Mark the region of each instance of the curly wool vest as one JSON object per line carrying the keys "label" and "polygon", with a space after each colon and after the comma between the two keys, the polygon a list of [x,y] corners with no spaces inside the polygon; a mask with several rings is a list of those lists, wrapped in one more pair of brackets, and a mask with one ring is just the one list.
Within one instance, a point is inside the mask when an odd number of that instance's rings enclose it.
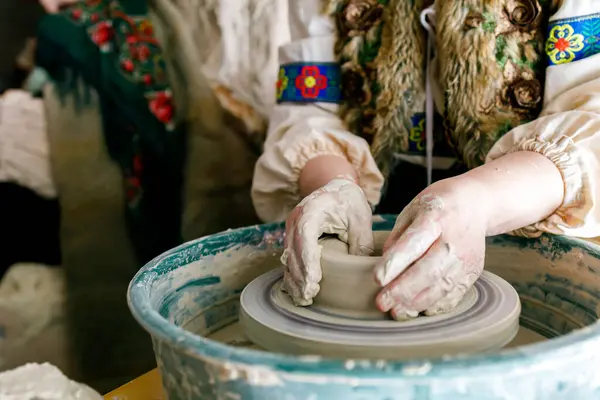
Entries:
{"label": "curly wool vest", "polygon": [[[493,144],[512,128],[536,118],[541,110],[545,60],[543,35],[552,6],[536,0],[439,0],[435,2],[438,72],[437,76],[443,95],[443,109],[435,130],[436,149],[450,147],[459,161],[471,168],[481,165]],[[426,98],[426,62],[427,34],[420,21],[421,12],[433,2],[425,0],[327,0],[327,11],[336,21],[338,38],[335,50],[341,66],[344,103],[341,109],[341,116],[350,129],[367,140],[382,172],[388,175],[394,153],[423,154],[425,147],[424,113]]]}

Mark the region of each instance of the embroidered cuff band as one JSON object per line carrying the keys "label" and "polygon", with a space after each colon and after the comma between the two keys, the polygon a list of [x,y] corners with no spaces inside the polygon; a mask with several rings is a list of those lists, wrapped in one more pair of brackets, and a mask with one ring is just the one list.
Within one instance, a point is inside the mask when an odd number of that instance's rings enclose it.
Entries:
{"label": "embroidered cuff band", "polygon": [[277,103],[291,102],[296,103],[312,103],[316,102],[337,103],[341,103],[341,73],[339,64],[335,63],[293,63],[280,66],[276,89],[277,87]]}
{"label": "embroidered cuff band", "polygon": [[559,20],[551,22],[548,28],[548,34],[546,42],[546,51],[549,66],[569,63],[584,59],[594,55],[600,53],[600,13],[586,16]]}

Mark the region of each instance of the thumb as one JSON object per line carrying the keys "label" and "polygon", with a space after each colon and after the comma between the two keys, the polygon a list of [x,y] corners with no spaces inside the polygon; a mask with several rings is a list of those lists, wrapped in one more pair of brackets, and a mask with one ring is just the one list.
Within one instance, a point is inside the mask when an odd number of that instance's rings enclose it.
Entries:
{"label": "thumb", "polygon": [[370,213],[363,215],[365,213],[353,213],[348,216],[348,237],[349,253],[353,255],[366,256],[371,255],[374,250],[374,241],[372,229],[372,218]]}

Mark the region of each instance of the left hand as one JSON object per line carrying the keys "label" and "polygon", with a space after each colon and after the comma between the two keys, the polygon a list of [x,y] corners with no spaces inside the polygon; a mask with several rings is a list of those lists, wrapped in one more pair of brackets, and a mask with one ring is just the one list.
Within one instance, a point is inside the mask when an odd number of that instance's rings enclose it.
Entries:
{"label": "left hand", "polygon": [[457,305],[481,274],[484,266],[485,241],[490,204],[482,188],[465,177],[459,177],[435,183],[418,195],[402,212],[398,217],[394,228],[384,247],[383,259],[375,268],[375,280],[383,287],[376,299],[377,306],[383,312],[391,311],[392,318],[399,320],[417,317],[421,313],[432,315],[449,311]]}

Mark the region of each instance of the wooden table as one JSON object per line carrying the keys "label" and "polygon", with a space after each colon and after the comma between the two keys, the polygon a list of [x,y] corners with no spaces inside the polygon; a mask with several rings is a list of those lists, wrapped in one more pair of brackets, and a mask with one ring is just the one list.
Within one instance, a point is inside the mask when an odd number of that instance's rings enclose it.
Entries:
{"label": "wooden table", "polygon": [[109,393],[104,396],[104,400],[166,400],[166,396],[163,394],[159,372],[155,369]]}

